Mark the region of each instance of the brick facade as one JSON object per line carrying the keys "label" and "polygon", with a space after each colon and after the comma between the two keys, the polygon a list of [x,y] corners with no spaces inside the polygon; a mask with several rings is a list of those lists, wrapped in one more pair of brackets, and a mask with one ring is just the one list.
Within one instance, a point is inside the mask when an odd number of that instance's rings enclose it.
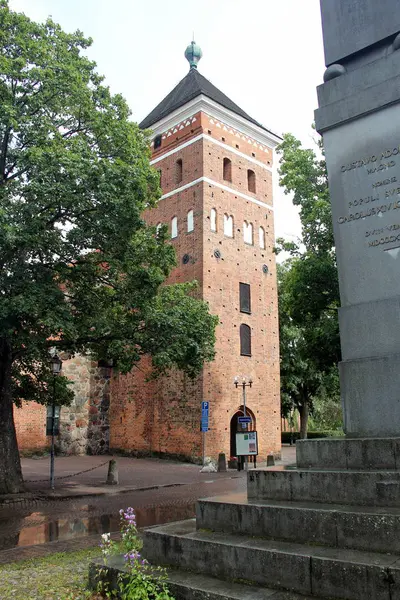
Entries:
{"label": "brick facade", "polygon": [[[211,312],[221,318],[217,330],[216,357],[193,383],[180,374],[173,374],[156,382],[144,383],[148,364],[144,361],[139,371],[113,379],[111,389],[110,448],[138,453],[161,453],[199,460],[203,452],[200,428],[200,406],[202,400],[210,400],[210,430],[206,435],[205,454],[214,457],[222,451],[229,455],[235,450],[231,438],[237,427],[235,415],[242,410],[242,388],[236,389],[233,383],[235,376],[253,377],[252,389],[247,389],[247,407],[253,419],[252,429],[257,428],[261,459],[270,453],[280,454],[279,352],[277,294],[275,260],[273,252],[274,236],[272,201],[272,149],[249,142],[249,138],[203,112],[197,112],[177,127],[171,136],[164,130],[162,146],[153,151],[153,166],[160,171],[163,196],[156,209],[148,212],[146,219],[150,224],[166,223],[171,228],[171,220],[177,216],[178,236],[171,240],[177,255],[177,266],[169,278],[169,283],[197,280],[201,297],[209,303]],[[242,322],[251,328],[252,356],[240,356],[240,331]],[[240,313],[239,282],[251,285],[251,314]],[[243,221],[253,225],[253,244],[245,244],[243,237]],[[232,238],[224,235],[224,214],[232,215],[234,223]],[[248,190],[248,169],[255,173],[256,193]],[[223,158],[230,160],[231,181],[224,180]],[[194,230],[187,232],[187,215],[192,209],[194,213]],[[216,231],[211,230],[211,209],[216,210]],[[260,248],[259,227],[264,229],[265,248]]]}
{"label": "brick facade", "polygon": [[[172,219],[177,218],[177,235],[171,242],[176,250],[177,265],[167,282],[173,283],[197,280],[198,295],[209,303],[210,311],[219,316],[215,360],[205,366],[201,374],[193,381],[181,373],[173,373],[156,381],[148,382],[149,362],[146,358],[129,375],[111,375],[111,371],[84,357],[78,356],[63,363],[63,372],[74,381],[75,398],[72,407],[62,407],[57,449],[64,454],[99,454],[117,450],[139,455],[160,454],[200,461],[203,451],[203,437],[200,431],[200,407],[203,400],[210,401],[210,430],[206,435],[205,454],[215,458],[220,451],[228,456],[235,453],[235,433],[238,429],[237,416],[243,412],[242,389],[234,386],[234,376],[252,377],[253,385],[247,391],[247,409],[252,418],[251,428],[258,431],[260,458],[280,453],[280,428],[278,312],[274,241],[272,182],[273,144],[253,139],[242,117],[235,127],[203,110],[194,110],[180,122],[167,125],[161,132],[161,147],[153,148],[152,161],[154,168],[160,171],[163,194],[157,207],[145,214],[147,222],[154,225],[166,223],[170,232]],[[29,402],[23,409],[15,409],[15,420],[20,450],[42,450],[50,445],[45,433],[46,408]],[[239,327],[243,324],[251,328],[251,356],[241,355]],[[250,285],[251,312],[240,312],[239,283]],[[224,234],[224,214],[233,218],[233,237]],[[244,241],[244,222],[253,226],[252,244]],[[188,231],[188,212],[193,210],[193,231]],[[260,246],[259,229],[263,231],[264,247]],[[214,231],[211,215],[213,210],[216,222]]]}

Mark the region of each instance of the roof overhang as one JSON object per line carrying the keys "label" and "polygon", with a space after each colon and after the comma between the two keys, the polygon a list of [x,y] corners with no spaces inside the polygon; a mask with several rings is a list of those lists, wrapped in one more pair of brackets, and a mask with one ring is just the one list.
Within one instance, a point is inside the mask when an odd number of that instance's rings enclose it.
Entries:
{"label": "roof overhang", "polygon": [[273,149],[284,139],[278,134],[255,124],[238,115],[202,94],[201,94],[158,121],[152,125],[150,129],[154,132],[154,135],[158,135],[173,127],[182,121],[199,112],[203,112],[248,136],[260,143],[265,145]]}

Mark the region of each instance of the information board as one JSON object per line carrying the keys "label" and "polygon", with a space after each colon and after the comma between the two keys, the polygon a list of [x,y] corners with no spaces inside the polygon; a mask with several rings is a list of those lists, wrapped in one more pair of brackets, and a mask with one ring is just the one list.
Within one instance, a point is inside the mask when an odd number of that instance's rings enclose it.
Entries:
{"label": "information board", "polygon": [[248,432],[242,432],[236,433],[236,456],[243,456],[258,455],[258,448],[257,431],[250,431]]}

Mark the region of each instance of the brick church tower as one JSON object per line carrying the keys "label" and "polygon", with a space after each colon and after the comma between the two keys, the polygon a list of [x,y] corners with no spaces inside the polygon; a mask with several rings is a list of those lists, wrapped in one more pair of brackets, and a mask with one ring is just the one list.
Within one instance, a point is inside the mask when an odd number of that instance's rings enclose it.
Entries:
{"label": "brick church tower", "polygon": [[203,452],[200,428],[201,402],[206,399],[210,404],[210,430],[206,433],[205,454],[215,458],[219,452],[235,455],[235,434],[238,429],[237,417],[243,414],[242,388],[234,386],[234,376],[252,378],[252,387],[247,389],[247,411],[252,419],[250,429],[258,431],[259,457],[280,453],[280,410],[278,318],[276,270],[275,266],[272,179],[273,149],[281,139],[248,115],[196,70],[202,51],[193,41],[184,53],[190,64],[189,72],[140,124],[140,128],[153,130],[152,165],[159,171],[163,194],[156,208],[148,212],[145,219],[153,225],[167,224],[177,256],[177,266],[169,278],[169,283],[197,280],[201,297],[208,302],[211,312],[219,316],[215,360],[205,365],[202,373],[194,382],[179,373],[149,383],[145,381],[146,367],[111,381],[110,430],[110,448],[141,454],[157,453],[199,460]]}

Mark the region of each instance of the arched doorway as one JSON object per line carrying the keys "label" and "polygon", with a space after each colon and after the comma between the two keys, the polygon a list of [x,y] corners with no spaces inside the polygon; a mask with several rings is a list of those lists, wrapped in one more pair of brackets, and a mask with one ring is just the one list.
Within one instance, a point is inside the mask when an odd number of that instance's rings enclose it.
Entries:
{"label": "arched doorway", "polygon": [[[242,424],[238,422],[238,418],[244,415],[243,405],[237,411],[232,417],[230,423],[230,457],[236,456],[236,432],[243,432]],[[250,424],[247,425],[247,431],[252,431],[256,430],[256,422],[255,417],[252,411],[246,407],[246,416],[250,416],[252,420]]]}

